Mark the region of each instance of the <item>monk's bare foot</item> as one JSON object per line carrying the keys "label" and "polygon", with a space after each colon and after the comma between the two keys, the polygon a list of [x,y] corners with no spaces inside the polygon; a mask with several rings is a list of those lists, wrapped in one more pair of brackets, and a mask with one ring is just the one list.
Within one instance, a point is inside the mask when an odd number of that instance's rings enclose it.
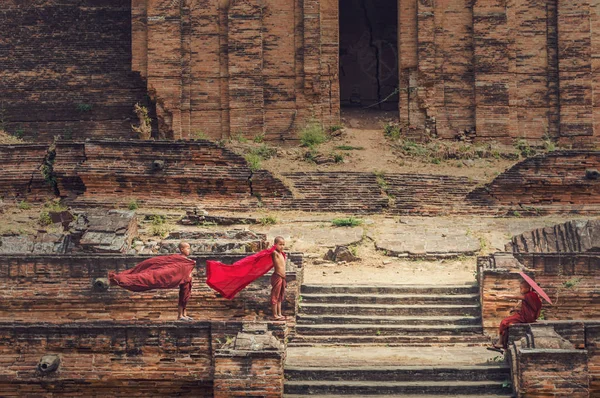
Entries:
{"label": "monk's bare foot", "polygon": [[284,320],[284,318],[283,317],[275,316],[271,316],[270,318],[271,320],[280,321]]}
{"label": "monk's bare foot", "polygon": [[501,343],[499,339],[497,340],[492,340],[491,345],[492,348],[496,350],[503,350],[504,348]]}

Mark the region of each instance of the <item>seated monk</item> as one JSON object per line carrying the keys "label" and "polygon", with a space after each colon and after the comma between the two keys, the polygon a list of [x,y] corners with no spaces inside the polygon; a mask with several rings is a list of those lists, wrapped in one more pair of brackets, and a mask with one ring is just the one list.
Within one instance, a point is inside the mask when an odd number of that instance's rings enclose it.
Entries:
{"label": "seated monk", "polygon": [[494,349],[499,350],[506,349],[508,345],[508,329],[510,325],[517,323],[534,323],[537,319],[539,317],[542,306],[542,302],[537,293],[533,291],[530,285],[525,281],[521,281],[520,288],[520,295],[508,295],[500,296],[500,298],[509,299],[522,300],[520,310],[516,311],[516,313],[506,318],[500,323],[499,330],[499,338],[493,345]]}
{"label": "seated monk", "polygon": [[180,254],[156,257],[148,259],[138,264],[133,268],[127,270],[117,274],[113,272],[109,272],[108,276],[111,286],[116,285],[131,291],[139,292],[157,289],[170,289],[179,287],[178,320],[189,321],[194,320],[187,315],[186,306],[191,296],[192,282],[192,271],[196,264],[195,261],[189,258],[191,250],[189,243],[182,241],[179,245]]}

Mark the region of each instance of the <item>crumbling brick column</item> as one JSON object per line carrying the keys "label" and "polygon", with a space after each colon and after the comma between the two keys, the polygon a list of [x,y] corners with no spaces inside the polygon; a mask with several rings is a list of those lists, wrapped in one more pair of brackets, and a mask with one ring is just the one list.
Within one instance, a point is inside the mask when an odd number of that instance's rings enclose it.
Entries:
{"label": "crumbling brick column", "polygon": [[526,336],[512,344],[509,348],[509,354],[514,390],[518,397],[589,397],[588,354],[587,350],[575,349],[573,344],[556,333],[552,326],[538,325],[530,325]]}
{"label": "crumbling brick column", "polygon": [[214,370],[214,398],[228,398],[234,396],[261,397],[283,397],[283,375],[284,357],[285,353],[284,346],[272,333],[267,331],[267,324],[258,325],[244,325],[242,332],[238,333],[236,337],[215,352]]}
{"label": "crumbling brick column", "polygon": [[515,300],[500,299],[499,296],[509,294],[516,294],[519,290],[520,275],[517,273],[520,269],[520,263],[510,254],[497,254],[493,256],[478,258],[478,277],[480,288],[480,297],[482,321],[484,333],[493,336],[497,335],[499,325],[502,320],[510,315],[510,311],[516,304]]}

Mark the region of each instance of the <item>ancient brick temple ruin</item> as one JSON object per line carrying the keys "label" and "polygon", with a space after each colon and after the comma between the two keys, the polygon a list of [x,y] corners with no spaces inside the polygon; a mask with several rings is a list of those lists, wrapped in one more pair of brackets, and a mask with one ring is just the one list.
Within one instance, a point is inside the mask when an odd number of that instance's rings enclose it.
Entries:
{"label": "ancient brick temple ruin", "polygon": [[[21,138],[0,148],[0,397],[289,397],[354,395],[516,397],[600,397],[600,150],[600,0],[1,0],[0,5],[0,137]],[[324,129],[339,126],[346,111],[390,116],[407,138],[446,144],[459,136],[491,153],[477,158],[482,169],[495,161],[490,146],[522,141],[538,150],[544,141],[558,146],[536,154],[495,152],[502,168],[472,179],[473,160],[457,156],[394,169],[309,163],[297,140],[308,124]],[[290,250],[286,266],[288,287],[283,321],[270,318],[270,276],[265,274],[229,301],[207,286],[206,260],[230,263],[267,247],[281,233],[297,244],[314,244],[307,252]],[[197,264],[189,309],[194,321],[175,321],[177,289],[136,293],[108,286],[107,272],[125,270],[150,257],[175,252],[181,239],[189,242]],[[498,297],[518,290],[519,270],[529,273],[554,300],[537,323],[510,326],[507,356],[490,359],[486,347],[513,303]],[[342,267],[385,276],[384,283],[312,283],[307,276],[341,274]],[[247,149],[265,149],[293,165],[283,170],[261,168],[249,162]],[[381,156],[409,162],[382,131],[349,128],[381,136]],[[409,275],[424,274],[427,261],[432,263],[439,285],[409,284]],[[350,266],[363,248],[379,263]],[[360,227],[338,228],[334,220],[346,222],[366,221]],[[449,280],[469,267],[468,277],[453,286]],[[347,144],[342,132],[324,145]],[[340,353],[365,356],[348,364]],[[477,223],[489,227],[488,235],[476,234]],[[427,362],[452,352],[447,362]],[[145,137],[133,131],[141,122]]]}
{"label": "ancient brick temple ruin", "polygon": [[268,140],[290,140],[312,118],[327,126],[339,124],[341,106],[396,109],[401,122],[411,126],[417,135],[453,138],[460,132],[474,133],[478,139],[510,142],[517,137],[538,141],[544,137],[581,147],[593,147],[600,137],[598,59],[600,52],[600,8],[594,1],[404,0],[276,0],[146,0],[91,2],[29,1],[6,0],[0,4],[1,40],[7,52],[0,62],[3,122],[8,130],[47,141],[55,134],[76,138],[128,138],[135,103],[146,103],[152,112],[154,137],[189,138],[201,133],[215,139],[241,134],[250,137],[264,133]]}

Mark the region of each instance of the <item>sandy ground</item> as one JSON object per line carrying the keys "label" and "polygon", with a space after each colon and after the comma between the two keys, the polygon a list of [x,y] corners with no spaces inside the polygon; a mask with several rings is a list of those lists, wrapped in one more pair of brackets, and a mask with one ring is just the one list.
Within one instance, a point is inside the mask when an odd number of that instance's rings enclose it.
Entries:
{"label": "sandy ground", "polygon": [[[347,216],[343,214],[292,212],[273,212],[263,211],[235,215],[255,218],[274,217],[278,222],[274,225],[248,225],[204,227],[200,229],[246,229],[266,234],[268,241],[281,234],[286,240],[288,251],[304,252],[305,258],[304,283],[317,284],[383,284],[458,285],[475,283],[476,256],[504,250],[504,246],[515,235],[538,228],[549,226],[582,217],[564,216],[553,216],[529,218],[457,217],[391,217],[383,215],[356,216],[364,223],[357,227],[333,227],[331,219]],[[466,236],[464,245],[474,240],[478,242],[479,249],[475,256],[460,256],[453,259],[429,260],[400,258],[387,255],[385,251],[376,249],[376,244],[385,244],[381,239],[392,236],[403,241],[404,245],[420,247],[432,237],[450,233]],[[325,253],[337,245],[348,245],[353,247],[360,261],[345,264],[322,261]],[[178,229],[194,229],[199,227],[178,227]],[[228,215],[222,212],[214,214]]]}
{"label": "sandy ground", "polygon": [[[478,159],[467,162],[460,160],[449,160],[436,164],[413,158],[401,158],[393,149],[390,143],[384,136],[383,129],[386,123],[397,118],[397,113],[376,111],[358,110],[347,110],[342,113],[342,123],[345,127],[345,134],[317,147],[320,153],[339,153],[344,155],[344,162],[336,164],[317,165],[303,160],[303,155],[307,150],[294,145],[280,151],[278,156],[262,162],[262,167],[270,171],[278,177],[284,179],[281,174],[294,171],[350,171],[396,173],[412,173],[463,176],[481,182],[489,182],[498,174],[509,168],[517,162],[500,159]],[[351,146],[364,149],[350,150],[341,150],[336,148],[344,145]],[[513,148],[498,146],[512,152]]]}

